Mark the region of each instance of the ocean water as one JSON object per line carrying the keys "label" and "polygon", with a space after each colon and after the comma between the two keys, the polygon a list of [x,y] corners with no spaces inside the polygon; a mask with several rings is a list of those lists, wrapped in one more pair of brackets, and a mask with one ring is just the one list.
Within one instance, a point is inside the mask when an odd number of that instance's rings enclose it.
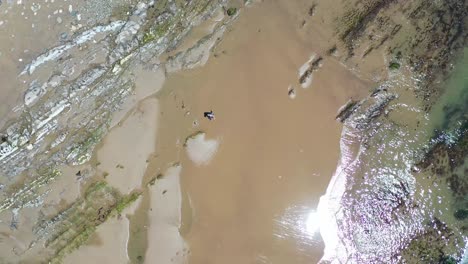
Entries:
{"label": "ocean water", "polygon": [[430,115],[431,124],[437,134],[443,137],[442,139],[447,141],[447,143],[453,142],[459,136],[462,131],[467,129],[468,111],[468,48],[465,48],[459,60],[451,77],[447,83],[447,87],[445,92],[432,109]]}
{"label": "ocean water", "polygon": [[[468,130],[468,48],[465,48],[456,64],[454,71],[447,83],[445,92],[437,103],[433,108],[430,114],[431,125],[434,130],[432,144],[436,144],[441,141],[451,149],[464,149],[464,156],[460,157],[464,160],[450,169],[445,171],[443,177],[450,186],[450,198],[443,202],[449,208],[450,216],[456,216],[449,224],[456,230],[465,242],[464,251],[462,247],[458,247],[459,251],[463,252],[461,258],[454,258],[459,263],[468,263],[468,219],[466,215],[468,212],[468,165],[467,146],[466,141]],[[464,137],[465,140],[459,140]]]}
{"label": "ocean water", "polygon": [[[345,122],[341,142],[342,157],[337,170],[325,195],[322,199],[320,213],[325,221],[333,224],[320,227],[326,246],[324,261],[339,261],[343,263],[462,263],[462,256],[468,236],[466,218],[463,214],[468,207],[468,198],[466,194],[468,185],[467,165],[453,166],[448,154],[458,143],[457,139],[467,130],[468,94],[468,53],[466,49],[447,82],[445,91],[429,113],[422,111],[421,102],[406,91],[411,90],[416,84],[398,75],[377,89],[381,91],[365,99],[350,119]],[[424,170],[419,170],[414,166],[425,157],[428,150],[440,143],[444,143],[448,148],[435,154],[430,166]],[[454,174],[457,174],[455,185],[463,187],[453,188]]]}

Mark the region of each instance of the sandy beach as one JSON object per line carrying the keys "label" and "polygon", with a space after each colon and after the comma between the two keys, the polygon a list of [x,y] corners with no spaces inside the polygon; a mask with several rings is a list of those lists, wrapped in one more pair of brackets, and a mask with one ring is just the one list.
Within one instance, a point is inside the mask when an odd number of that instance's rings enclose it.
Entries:
{"label": "sandy beach", "polygon": [[[137,203],[98,227],[88,243],[67,257],[64,263],[78,263],[83,260],[119,263],[315,263],[322,257],[323,247],[315,217],[319,199],[324,193],[339,158],[339,143],[341,124],[335,120],[337,110],[351,98],[358,99],[370,89],[371,82],[362,80],[327,53],[331,46],[331,28],[315,26],[321,16],[311,18],[304,10],[309,7],[306,2],[290,3],[285,1],[255,2],[241,10],[236,22],[212,36],[205,45],[198,47],[197,40],[212,32],[225,15],[220,9],[208,20],[197,26],[175,50],[134,69],[135,88],[117,112],[113,114],[108,134],[103,138],[89,164],[83,167],[63,168],[67,175],[77,175],[58,182],[60,194],[52,193],[47,203],[58,205],[63,202],[62,193],[73,187],[73,199],[83,187],[80,182],[93,174],[123,194],[139,191],[143,194]],[[185,70],[172,58],[196,45],[191,57],[203,56]],[[210,121],[203,117],[203,112],[213,110],[217,119]],[[322,58],[318,68],[306,72],[317,58]],[[216,37],[224,32],[222,40]]]}
{"label": "sandy beach", "polygon": [[[304,37],[304,33],[292,21],[295,13],[283,12],[285,3],[265,2],[243,10],[239,19],[212,53],[207,64],[199,68],[169,75],[159,97],[161,104],[161,113],[156,152],[159,157],[148,169],[155,170],[147,175],[156,175],[172,162],[180,162],[184,168],[181,173],[182,191],[185,195],[182,207],[182,225],[180,231],[189,246],[188,263],[279,263],[292,261],[296,263],[315,263],[322,257],[323,247],[318,231],[309,216],[314,214],[319,199],[324,192],[337,164],[341,126],[335,119],[337,110],[350,98],[357,98],[368,91],[370,83],[359,79],[332,57],[326,57],[322,68],[315,72],[309,88],[303,90],[298,82],[299,69],[313,53],[324,55],[328,42]],[[197,131],[204,131],[206,140],[216,140],[219,144],[217,151],[208,162],[197,162],[184,151],[183,143],[186,138]],[[216,119],[211,121],[203,117],[203,111],[214,111]],[[292,85],[297,95],[295,99],[288,97],[288,89]],[[299,8],[294,5],[287,7],[298,12]],[[275,16],[274,20],[267,19],[266,13]],[[147,263],[159,262],[156,256]],[[150,242],[148,250],[153,250]]]}
{"label": "sandy beach", "polygon": [[[238,20],[212,52],[206,65],[187,71],[176,72],[167,76],[161,91],[157,95],[158,102],[152,99],[145,100],[118,123],[104,141],[98,153],[101,172],[111,172],[108,181],[124,192],[140,186],[144,189],[143,201],[133,215],[129,215],[130,223],[129,257],[131,262],[160,263],[268,263],[291,261],[297,263],[315,263],[322,257],[323,247],[314,217],[319,198],[323,195],[339,158],[339,142],[341,126],[335,119],[337,109],[351,98],[357,98],[369,90],[369,82],[361,80],[332,57],[326,57],[322,67],[311,76],[311,83],[307,89],[302,88],[299,82],[301,66],[307,63],[311,55],[326,56],[328,41],[312,40],[293,22],[294,15],[300,14],[300,6],[283,6],[284,2],[257,3],[243,10]],[[201,162],[187,154],[184,143],[188,137],[199,131],[204,132],[204,140],[216,142],[210,157]],[[125,147],[125,138],[131,133],[156,137],[155,143],[145,136],[140,137],[142,144],[137,150],[142,153],[124,158],[130,146]],[[180,163],[183,168],[179,175],[164,176],[174,163]],[[158,117],[141,108],[145,105],[159,105]],[[203,112],[213,110],[216,116],[214,122],[203,118]],[[99,233],[105,237],[120,231],[118,226]],[[163,175],[162,180],[156,180],[155,186],[144,187],[158,175]],[[116,167],[116,154],[122,157],[121,167]],[[296,97],[292,100],[288,94],[290,88],[295,90]],[[275,15],[275,20],[266,19],[266,13]],[[147,165],[144,178],[141,171]],[[195,152],[203,143],[194,147]],[[161,75],[157,80],[165,80]],[[157,125],[147,125],[157,121]]]}
{"label": "sandy beach", "polygon": [[56,0],[37,2],[0,0],[0,128],[0,263],[238,264],[243,263],[397,263],[419,259],[429,263],[451,263],[462,258],[461,248],[466,246],[466,179],[466,118],[464,100],[466,56],[455,64],[454,54],[466,43],[466,12],[456,0],[435,3],[395,1],[211,0],[170,1],[134,0]]}

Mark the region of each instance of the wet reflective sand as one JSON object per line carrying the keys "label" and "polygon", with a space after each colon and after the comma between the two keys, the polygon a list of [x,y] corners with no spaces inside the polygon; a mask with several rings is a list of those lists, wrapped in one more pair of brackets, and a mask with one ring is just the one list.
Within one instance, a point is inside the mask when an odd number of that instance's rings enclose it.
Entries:
{"label": "wet reflective sand", "polygon": [[[168,78],[161,96],[161,121],[158,151],[163,160],[167,149],[179,145],[179,151],[173,154],[174,159],[180,159],[182,164],[182,190],[185,194],[181,233],[190,246],[189,263],[316,263],[322,255],[323,247],[314,217],[319,197],[323,195],[339,158],[339,142],[341,127],[335,119],[337,109],[352,97],[368,91],[369,84],[357,78],[331,57],[326,58],[321,69],[315,73],[310,87],[306,89],[301,88],[298,79],[299,68],[307,61],[312,53],[321,53],[327,43],[319,38],[303,38],[297,26],[293,22],[293,14],[286,12],[282,3],[264,2],[245,11],[214,52],[213,56],[204,67],[192,71],[175,74]],[[217,139],[220,143],[218,150],[209,165],[196,165],[186,155],[181,146],[187,136],[198,130],[205,132],[208,139]],[[214,122],[203,118],[203,112],[213,110],[216,116]],[[289,99],[288,86],[296,87],[296,99]],[[199,123],[195,128],[192,122]]]}

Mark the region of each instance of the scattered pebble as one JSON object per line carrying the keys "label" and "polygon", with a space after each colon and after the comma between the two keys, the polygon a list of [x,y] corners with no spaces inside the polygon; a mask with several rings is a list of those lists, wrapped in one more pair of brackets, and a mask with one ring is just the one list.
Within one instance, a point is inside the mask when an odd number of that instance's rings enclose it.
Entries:
{"label": "scattered pebble", "polygon": [[313,16],[315,14],[316,8],[316,4],[313,4],[309,9],[308,14],[310,15],[308,16]]}
{"label": "scattered pebble", "polygon": [[296,92],[294,88],[295,87],[289,86],[288,89],[288,94],[289,98],[293,99],[296,98]]}
{"label": "scattered pebble", "polygon": [[61,17],[57,17],[57,19],[56,20],[58,24],[61,24],[63,20],[62,19]]}
{"label": "scattered pebble", "polygon": [[33,3],[30,8],[32,12],[36,14],[40,9],[41,7],[41,5],[36,3]]}
{"label": "scattered pebble", "polygon": [[68,38],[68,34],[65,32],[64,32],[60,34],[60,39],[63,40],[67,39]]}

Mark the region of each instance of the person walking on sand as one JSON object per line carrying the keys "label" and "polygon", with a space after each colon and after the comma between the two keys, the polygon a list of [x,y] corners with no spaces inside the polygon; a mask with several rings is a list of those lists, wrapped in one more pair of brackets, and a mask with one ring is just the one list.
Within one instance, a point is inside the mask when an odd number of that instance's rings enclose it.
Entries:
{"label": "person walking on sand", "polygon": [[204,117],[209,119],[211,121],[215,119],[215,117],[212,110],[208,112],[204,112]]}

